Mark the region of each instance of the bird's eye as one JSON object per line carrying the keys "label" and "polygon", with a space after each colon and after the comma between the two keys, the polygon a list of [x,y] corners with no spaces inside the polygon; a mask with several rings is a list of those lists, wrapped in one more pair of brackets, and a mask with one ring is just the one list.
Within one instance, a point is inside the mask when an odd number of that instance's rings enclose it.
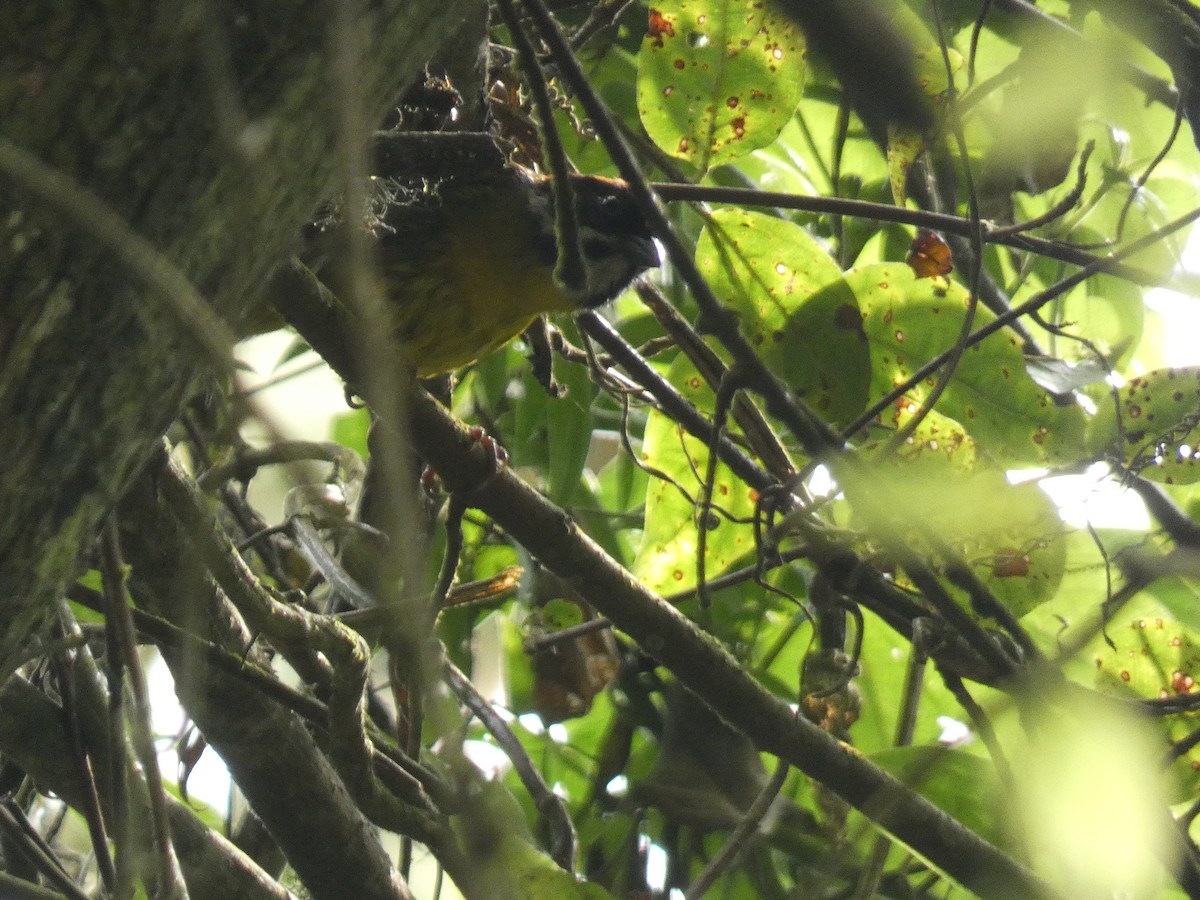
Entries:
{"label": "bird's eye", "polygon": [[595,208],[597,221],[605,223],[610,228],[624,227],[626,222],[631,219],[631,207],[619,197],[612,195],[607,195],[599,198]]}

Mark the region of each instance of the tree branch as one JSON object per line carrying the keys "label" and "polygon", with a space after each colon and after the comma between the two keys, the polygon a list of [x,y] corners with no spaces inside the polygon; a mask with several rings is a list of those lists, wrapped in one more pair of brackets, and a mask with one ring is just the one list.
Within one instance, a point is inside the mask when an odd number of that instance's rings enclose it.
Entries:
{"label": "tree branch", "polygon": [[[394,900],[410,896],[372,830],[301,718],[255,691],[246,691],[240,680],[209,666],[185,647],[180,653],[163,648],[164,657],[172,670],[181,701],[208,741],[220,754],[238,785],[315,898],[361,897]],[[178,518],[186,509],[157,495],[158,478],[172,480],[174,473],[158,471],[141,480],[122,506],[122,538],[133,571],[130,586],[139,605],[214,643],[244,654],[250,652],[251,636],[211,577],[197,547],[205,542],[204,522]]]}
{"label": "tree branch", "polygon": [[[15,762],[36,781],[43,790],[51,791],[78,810],[85,802],[84,792],[71,761],[70,741],[63,724],[61,710],[45,695],[24,678],[18,676],[9,679],[0,689],[0,753]],[[193,900],[223,900],[232,896],[249,900],[290,900],[291,894],[264,873],[240,851],[199,819],[185,804],[168,796],[167,809],[174,845]],[[104,709],[91,710],[90,720],[104,721]],[[96,765],[97,771],[106,771],[107,760],[101,756]]]}

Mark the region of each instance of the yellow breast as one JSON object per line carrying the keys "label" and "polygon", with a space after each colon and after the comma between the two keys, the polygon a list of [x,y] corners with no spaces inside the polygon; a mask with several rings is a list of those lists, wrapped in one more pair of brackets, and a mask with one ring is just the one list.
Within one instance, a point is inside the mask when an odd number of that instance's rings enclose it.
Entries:
{"label": "yellow breast", "polygon": [[419,272],[396,302],[402,305],[401,337],[408,360],[422,378],[461,368],[498,348],[526,329],[538,314],[570,310],[570,304],[554,281],[551,268],[540,258],[528,212],[509,204],[491,203],[463,213],[440,234],[425,236],[430,239],[422,249],[424,259],[412,268]]}

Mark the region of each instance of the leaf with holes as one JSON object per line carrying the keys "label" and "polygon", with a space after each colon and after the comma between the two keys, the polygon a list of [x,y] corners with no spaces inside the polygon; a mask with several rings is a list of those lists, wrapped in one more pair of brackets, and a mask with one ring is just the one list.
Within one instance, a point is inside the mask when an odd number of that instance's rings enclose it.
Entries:
{"label": "leaf with holes", "polygon": [[[1100,645],[1094,656],[1097,688],[1108,693],[1145,700],[1187,696],[1200,693],[1200,634],[1169,618],[1139,617],[1122,626],[1109,628],[1107,632],[1114,646]],[[1190,794],[1200,783],[1200,748],[1194,748],[1172,767],[1172,774],[1181,780],[1176,785]],[[1164,717],[1162,724],[1170,740],[1180,740],[1196,729],[1200,723],[1200,712]]]}
{"label": "leaf with holes", "polygon": [[1200,436],[1197,432],[1200,421],[1200,367],[1182,367],[1156,370],[1135,378],[1101,402],[1100,410],[1091,424],[1089,444],[1095,453],[1115,454],[1128,468],[1150,479],[1169,484],[1189,484],[1200,480]]}
{"label": "leaf with holes", "polygon": [[698,243],[696,262],[720,299],[739,314],[741,329],[768,367],[828,421],[846,424],[865,407],[870,374],[870,358],[856,298],[830,257],[805,230],[785,219],[727,208],[713,214]]}
{"label": "leaf with holes", "polygon": [[639,114],[650,137],[669,154],[692,163],[701,173],[773,142],[794,112],[801,96],[805,70],[805,43],[797,27],[773,8],[757,0],[662,0],[650,7],[650,24],[639,55],[638,98]]}
{"label": "leaf with holes", "polygon": [[[1077,406],[1056,406],[1051,397],[1032,380],[1025,369],[1020,340],[1009,330],[1000,330],[964,351],[951,381],[935,409],[961,424],[980,447],[1008,466],[1025,463],[1042,463],[1077,458],[1083,448],[1084,414]],[[906,380],[924,364],[958,342],[968,303],[968,292],[958,283],[936,278],[917,279],[904,263],[880,263],[857,268],[846,274],[846,281],[857,297],[871,351],[873,373],[872,398],[881,397]],[[912,388],[907,396],[921,403],[937,382],[936,373]],[[975,314],[974,331],[995,319],[981,307]]]}
{"label": "leaf with holes", "polygon": [[[926,456],[941,456],[957,471],[975,471],[979,463],[979,455],[977,445],[961,424],[935,410],[930,410],[920,420],[904,445],[894,450],[898,459],[916,459]],[[875,420],[884,430],[862,445],[862,452],[869,456],[874,454],[891,455],[888,439],[911,421],[920,408],[920,404],[907,397],[902,397],[894,403],[890,409]]]}

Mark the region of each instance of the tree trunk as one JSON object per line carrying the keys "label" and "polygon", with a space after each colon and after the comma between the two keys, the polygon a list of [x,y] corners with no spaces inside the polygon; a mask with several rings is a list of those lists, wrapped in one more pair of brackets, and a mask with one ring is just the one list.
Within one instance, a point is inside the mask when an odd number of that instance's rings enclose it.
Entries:
{"label": "tree trunk", "polygon": [[[236,4],[104,0],[74,4],[0,3],[0,392],[0,666],[7,666],[67,583],[84,568],[91,537],[189,396],[213,377],[213,333],[199,333],[207,309],[233,321],[258,304],[262,286],[302,224],[336,183],[340,126],[350,99],[360,105],[365,132],[474,6],[461,0],[380,0],[349,13],[335,2],[252,0]],[[339,92],[334,62],[348,30],[358,42],[351,99]],[[180,273],[208,303],[188,319],[186,290],[163,292]]]}

